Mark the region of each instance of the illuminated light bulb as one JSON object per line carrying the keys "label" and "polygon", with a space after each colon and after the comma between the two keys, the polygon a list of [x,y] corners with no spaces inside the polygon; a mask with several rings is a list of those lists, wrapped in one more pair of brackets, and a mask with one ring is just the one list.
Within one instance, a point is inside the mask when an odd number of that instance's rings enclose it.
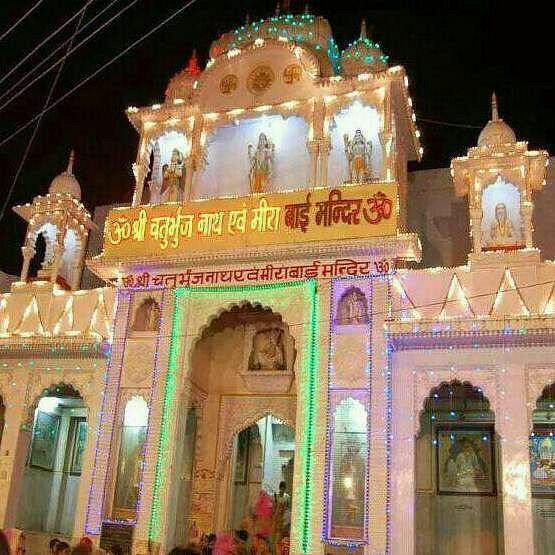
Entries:
{"label": "illuminated light bulb", "polygon": [[233,117],[241,114],[245,112],[246,111],[242,108],[236,108],[238,109],[233,109],[228,111],[227,114],[228,116],[232,116]]}
{"label": "illuminated light bulb", "polygon": [[337,97],[336,95],[328,95],[324,97],[324,100],[327,105],[328,104],[334,101]]}
{"label": "illuminated light bulb", "polygon": [[258,112],[262,112],[267,111],[271,109],[271,106],[269,105],[262,105],[255,108],[253,109]]}
{"label": "illuminated light bulb", "polygon": [[136,107],[134,106],[130,106],[127,108],[127,112],[132,113],[136,113],[140,110]]}
{"label": "illuminated light bulb", "polygon": [[219,115],[217,112],[213,112],[209,113],[205,113],[204,116],[205,119],[214,120],[218,119]]}
{"label": "illuminated light bulb", "polygon": [[256,47],[260,47],[264,45],[265,43],[264,39],[262,38],[257,38],[254,42],[254,46]]}
{"label": "illuminated light bulb", "polygon": [[157,123],[149,120],[146,121],[144,121],[143,126],[145,130],[149,130],[155,127]]}
{"label": "illuminated light bulb", "polygon": [[173,100],[173,104],[178,105],[185,103],[185,100],[181,98],[176,98]]}
{"label": "illuminated light bulb", "polygon": [[161,108],[161,104],[154,104],[151,106],[152,110],[159,110]]}
{"label": "illuminated light bulb", "polygon": [[228,51],[227,55],[228,59],[230,59],[237,56],[241,54],[241,50],[237,48],[236,48],[229,51]]}

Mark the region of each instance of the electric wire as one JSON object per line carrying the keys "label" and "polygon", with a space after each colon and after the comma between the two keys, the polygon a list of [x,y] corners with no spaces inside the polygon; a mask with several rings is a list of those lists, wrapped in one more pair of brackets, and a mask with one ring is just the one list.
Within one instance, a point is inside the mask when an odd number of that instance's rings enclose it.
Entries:
{"label": "electric wire", "polygon": [[[64,60],[106,27],[123,13],[136,4],[140,0],[132,0],[129,4],[110,18],[97,28],[74,47],[69,50],[63,57]],[[52,64],[39,75],[32,80],[0,106],[0,112],[3,110],[33,85],[57,66],[61,63],[61,59]]]}
{"label": "electric wire", "polygon": [[157,31],[167,23],[179,15],[184,11],[197,2],[199,0],[190,0],[186,4],[177,10],[131,44],[79,82],[67,92],[53,102],[49,107],[44,109],[14,131],[9,135],[0,141],[0,148],[8,142],[26,129],[36,121],[40,117],[51,110],[81,87],[92,79],[135,47]]}
{"label": "electric wire", "polygon": [[[66,46],[70,39],[67,39],[59,45],[49,54],[41,60],[36,63],[26,74],[22,76],[4,92],[0,96],[0,100],[2,100],[43,66],[56,54]],[[40,43],[3,77],[0,80],[0,84],[14,71],[19,67],[42,46],[59,31],[63,28],[61,26],[60,28]],[[112,0],[108,5],[103,8],[90,19],[82,25],[79,30],[78,35],[82,33],[117,2],[121,0]],[[74,16],[64,24],[64,26],[72,20],[80,13],[78,11]]]}
{"label": "electric wire", "polygon": [[23,16],[5,31],[0,36],[0,42],[7,36],[16,28],[36,9],[41,5],[44,0],[38,0]]}
{"label": "electric wire", "polygon": [[[0,211],[0,222],[3,220],[6,209],[10,201],[22,170],[24,166],[35,138],[38,132],[43,115],[51,100],[65,64],[67,57],[67,51],[66,56],[62,61],[52,82],[43,106],[43,110],[40,117],[36,120],[36,124],[27,144],[21,160],[13,179],[12,183]],[[79,18],[69,44],[68,45],[68,52],[73,43],[85,14],[87,7],[95,0],[88,0],[81,10],[81,14]]]}

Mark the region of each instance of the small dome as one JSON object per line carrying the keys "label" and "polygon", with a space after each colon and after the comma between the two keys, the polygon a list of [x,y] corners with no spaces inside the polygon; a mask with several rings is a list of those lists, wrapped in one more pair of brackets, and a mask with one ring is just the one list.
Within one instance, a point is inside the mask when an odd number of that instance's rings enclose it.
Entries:
{"label": "small dome", "polygon": [[501,119],[499,118],[498,113],[497,99],[494,92],[492,95],[492,117],[481,132],[478,138],[478,146],[487,146],[502,145],[510,143],[515,143],[517,139],[515,134],[511,127]]}
{"label": "small dome", "polygon": [[352,76],[369,72],[374,73],[385,70],[387,67],[388,56],[384,55],[379,44],[373,42],[367,38],[366,25],[365,19],[361,24],[361,30],[360,37],[346,49],[343,52],[341,56],[341,64],[344,76]]}
{"label": "small dome", "polygon": [[80,185],[76,178],[73,174],[74,152],[71,150],[67,170],[55,177],[51,183],[49,189],[49,193],[59,193],[61,194],[66,193],[78,200],[81,200],[81,190]]}
{"label": "small dome", "polygon": [[173,101],[177,99],[181,99],[187,102],[191,100],[194,84],[201,72],[195,49],[193,52],[186,67],[171,78],[165,91],[166,101]]}

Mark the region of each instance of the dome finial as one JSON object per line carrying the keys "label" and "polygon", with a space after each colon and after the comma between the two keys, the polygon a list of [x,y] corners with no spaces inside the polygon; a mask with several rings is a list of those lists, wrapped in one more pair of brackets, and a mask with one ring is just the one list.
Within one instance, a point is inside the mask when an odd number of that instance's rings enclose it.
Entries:
{"label": "dome finial", "polygon": [[198,63],[196,48],[193,50],[187,65],[185,71],[188,75],[193,76],[199,75],[202,71]]}
{"label": "dome finial", "polygon": [[495,92],[492,93],[491,102],[491,121],[496,121],[499,119],[498,110],[498,106],[497,97]]}
{"label": "dome finial", "polygon": [[66,173],[70,175],[73,175],[73,169],[75,154],[73,148],[70,152]]}
{"label": "dome finial", "polygon": [[305,2],[304,14],[308,15],[309,13],[310,15],[310,6],[308,2],[306,4]]}
{"label": "dome finial", "polygon": [[245,20],[245,24],[247,27],[250,23],[250,14],[248,11],[246,14]]}
{"label": "dome finial", "polygon": [[279,16],[280,15],[281,7],[279,0],[276,5],[275,12],[275,16]]}
{"label": "dome finial", "polygon": [[366,20],[364,17],[361,21],[360,39],[366,39],[367,37],[367,27]]}

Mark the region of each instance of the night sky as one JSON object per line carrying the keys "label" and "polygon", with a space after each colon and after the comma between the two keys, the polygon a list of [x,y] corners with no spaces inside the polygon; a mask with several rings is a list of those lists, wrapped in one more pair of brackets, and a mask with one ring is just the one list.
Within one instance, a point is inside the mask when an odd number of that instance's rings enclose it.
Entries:
{"label": "night sky", "polygon": [[[551,19],[539,10],[541,3],[521,3],[518,10],[511,10],[508,2],[479,0],[426,1],[314,0],[310,5],[312,13],[325,15],[330,22],[340,49],[358,36],[362,16],[367,19],[371,37],[379,42],[392,63],[406,66],[410,81],[410,90],[418,117],[483,127],[489,116],[489,100],[492,89],[497,91],[501,115],[514,129],[519,139],[527,139],[531,146],[554,150],[554,93],[550,39],[554,33]],[[82,186],[84,203],[92,212],[94,205],[130,201],[133,183],[130,166],[135,157],[138,137],[123,112],[128,105],[146,105],[162,101],[168,79],[185,65],[194,47],[204,65],[209,45],[219,34],[243,24],[247,12],[256,20],[273,14],[276,2],[260,0],[198,0],[195,4],[47,114],[19,179],[10,206],[31,201],[35,195],[45,193],[53,177],[65,169],[70,148],[76,149],[75,172]],[[52,98],[56,98],[185,3],[181,0],[139,0],[136,4],[69,58]],[[31,48],[84,5],[85,0],[44,0],[38,9],[0,43],[0,80]],[[475,145],[479,129],[444,126],[419,121],[425,153],[423,163],[410,169],[447,166],[453,156],[464,154],[469,146]],[[55,72],[51,73],[4,109],[0,108],[0,142],[41,109]],[[23,221],[9,210],[1,223],[3,246],[0,256],[0,269],[9,273],[20,273],[20,249],[25,229]],[[0,203],[4,200],[31,133],[31,128],[0,148]],[[73,23],[21,68],[0,84],[0,96],[56,46],[70,37]],[[0,3],[0,35],[34,4],[36,0],[5,0]],[[112,0],[94,0],[86,11],[85,22]],[[106,20],[133,0],[118,0],[98,21]],[[304,2],[291,2],[291,12],[303,12]],[[93,25],[75,39],[79,42],[94,29]],[[0,107],[16,91],[0,99]]]}

